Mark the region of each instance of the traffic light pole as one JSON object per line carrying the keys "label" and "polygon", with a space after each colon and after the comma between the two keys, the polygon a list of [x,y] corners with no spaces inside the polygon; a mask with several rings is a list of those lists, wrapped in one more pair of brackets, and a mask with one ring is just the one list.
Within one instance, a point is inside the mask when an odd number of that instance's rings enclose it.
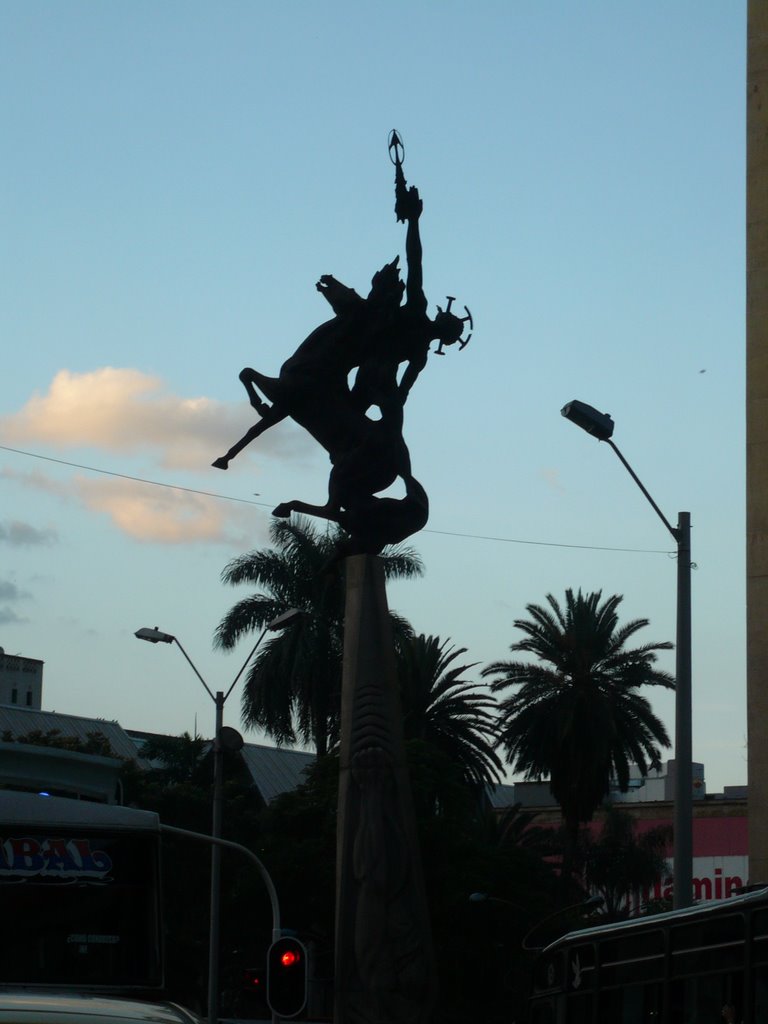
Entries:
{"label": "traffic light pole", "polygon": [[[248,857],[256,866],[267,890],[270,900],[272,912],[272,939],[273,943],[281,937],[281,927],[279,901],[274,883],[268,871],[262,861],[250,850],[239,843],[173,826],[160,824],[161,833],[177,836],[210,845],[220,855],[222,847],[236,850]],[[272,1024],[278,1024],[279,1018],[272,1012]],[[216,1002],[214,1012],[219,1009]],[[210,997],[209,999],[209,1013],[210,1011]]]}
{"label": "traffic light pole", "polygon": [[212,838],[214,842],[211,849],[211,878],[210,901],[208,994],[208,1024],[216,1024],[218,1019],[219,995],[220,916],[221,906],[221,846],[215,841],[221,839],[222,819],[223,751],[221,744],[221,733],[225,698],[222,691],[217,691],[215,697],[216,717],[215,721]]}

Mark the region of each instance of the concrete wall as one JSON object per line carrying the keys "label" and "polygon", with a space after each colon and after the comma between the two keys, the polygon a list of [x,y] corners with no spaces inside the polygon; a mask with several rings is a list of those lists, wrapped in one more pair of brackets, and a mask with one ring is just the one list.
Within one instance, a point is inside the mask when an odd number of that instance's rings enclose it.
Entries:
{"label": "concrete wall", "polygon": [[747,380],[746,384],[747,474],[746,574],[747,592],[747,668],[750,882],[768,882],[768,396],[768,3],[764,0],[750,0],[748,7],[747,124]]}

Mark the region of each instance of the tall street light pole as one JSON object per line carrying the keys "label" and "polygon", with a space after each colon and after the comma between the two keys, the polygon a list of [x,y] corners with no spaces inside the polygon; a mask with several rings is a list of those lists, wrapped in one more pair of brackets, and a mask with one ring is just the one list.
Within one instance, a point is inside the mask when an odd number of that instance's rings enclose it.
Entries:
{"label": "tall street light pole", "polygon": [[599,440],[604,441],[612,448],[676,542],[677,550],[677,614],[676,647],[674,823],[674,886],[673,899],[675,910],[692,905],[692,843],[693,793],[692,752],[691,627],[691,567],[690,512],[679,512],[677,527],[672,526],[611,438],[615,424],[610,416],[585,403],[575,400],[563,406],[562,415]]}
{"label": "tall street light pole", "polygon": [[290,609],[267,624],[262,631],[227,691],[218,691],[214,694],[176,636],[161,631],[157,628],[142,627],[134,633],[136,638],[152,643],[176,644],[215,705],[214,769],[212,821],[211,875],[209,945],[208,993],[208,1024],[215,1024],[218,1019],[218,1004],[221,902],[220,889],[221,865],[221,844],[215,841],[221,839],[222,822],[223,768],[224,749],[239,750],[242,746],[242,739],[236,731],[223,726],[224,705],[268,631],[280,631],[295,623],[304,613],[298,609]]}

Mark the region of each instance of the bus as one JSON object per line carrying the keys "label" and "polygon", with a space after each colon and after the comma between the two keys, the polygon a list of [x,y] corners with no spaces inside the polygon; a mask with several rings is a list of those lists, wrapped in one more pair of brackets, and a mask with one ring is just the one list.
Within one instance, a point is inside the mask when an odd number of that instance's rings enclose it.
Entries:
{"label": "bus", "polygon": [[0,800],[0,986],[28,986],[156,998],[163,990],[162,924],[159,877],[160,823],[157,814],[125,807],[23,792],[1,791]]}
{"label": "bus", "polygon": [[548,945],[538,956],[533,969],[532,990],[528,1003],[527,1024],[741,1024],[766,1024],[768,1020],[768,887],[691,908],[570,932]]}

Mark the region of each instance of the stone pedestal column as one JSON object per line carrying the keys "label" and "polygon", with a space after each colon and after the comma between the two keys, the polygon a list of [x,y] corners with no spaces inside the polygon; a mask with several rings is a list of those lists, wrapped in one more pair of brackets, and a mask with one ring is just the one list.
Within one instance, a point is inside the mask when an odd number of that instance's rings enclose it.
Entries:
{"label": "stone pedestal column", "polygon": [[751,882],[768,882],[768,4],[763,0],[750,0],[748,7],[747,154],[747,397],[747,650],[749,826],[749,873]]}
{"label": "stone pedestal column", "polygon": [[404,747],[393,644],[382,569],[377,556],[361,555],[347,559],[347,591],[344,652],[337,859],[336,970],[336,1024],[427,1024],[435,996],[435,973],[421,867]]}

